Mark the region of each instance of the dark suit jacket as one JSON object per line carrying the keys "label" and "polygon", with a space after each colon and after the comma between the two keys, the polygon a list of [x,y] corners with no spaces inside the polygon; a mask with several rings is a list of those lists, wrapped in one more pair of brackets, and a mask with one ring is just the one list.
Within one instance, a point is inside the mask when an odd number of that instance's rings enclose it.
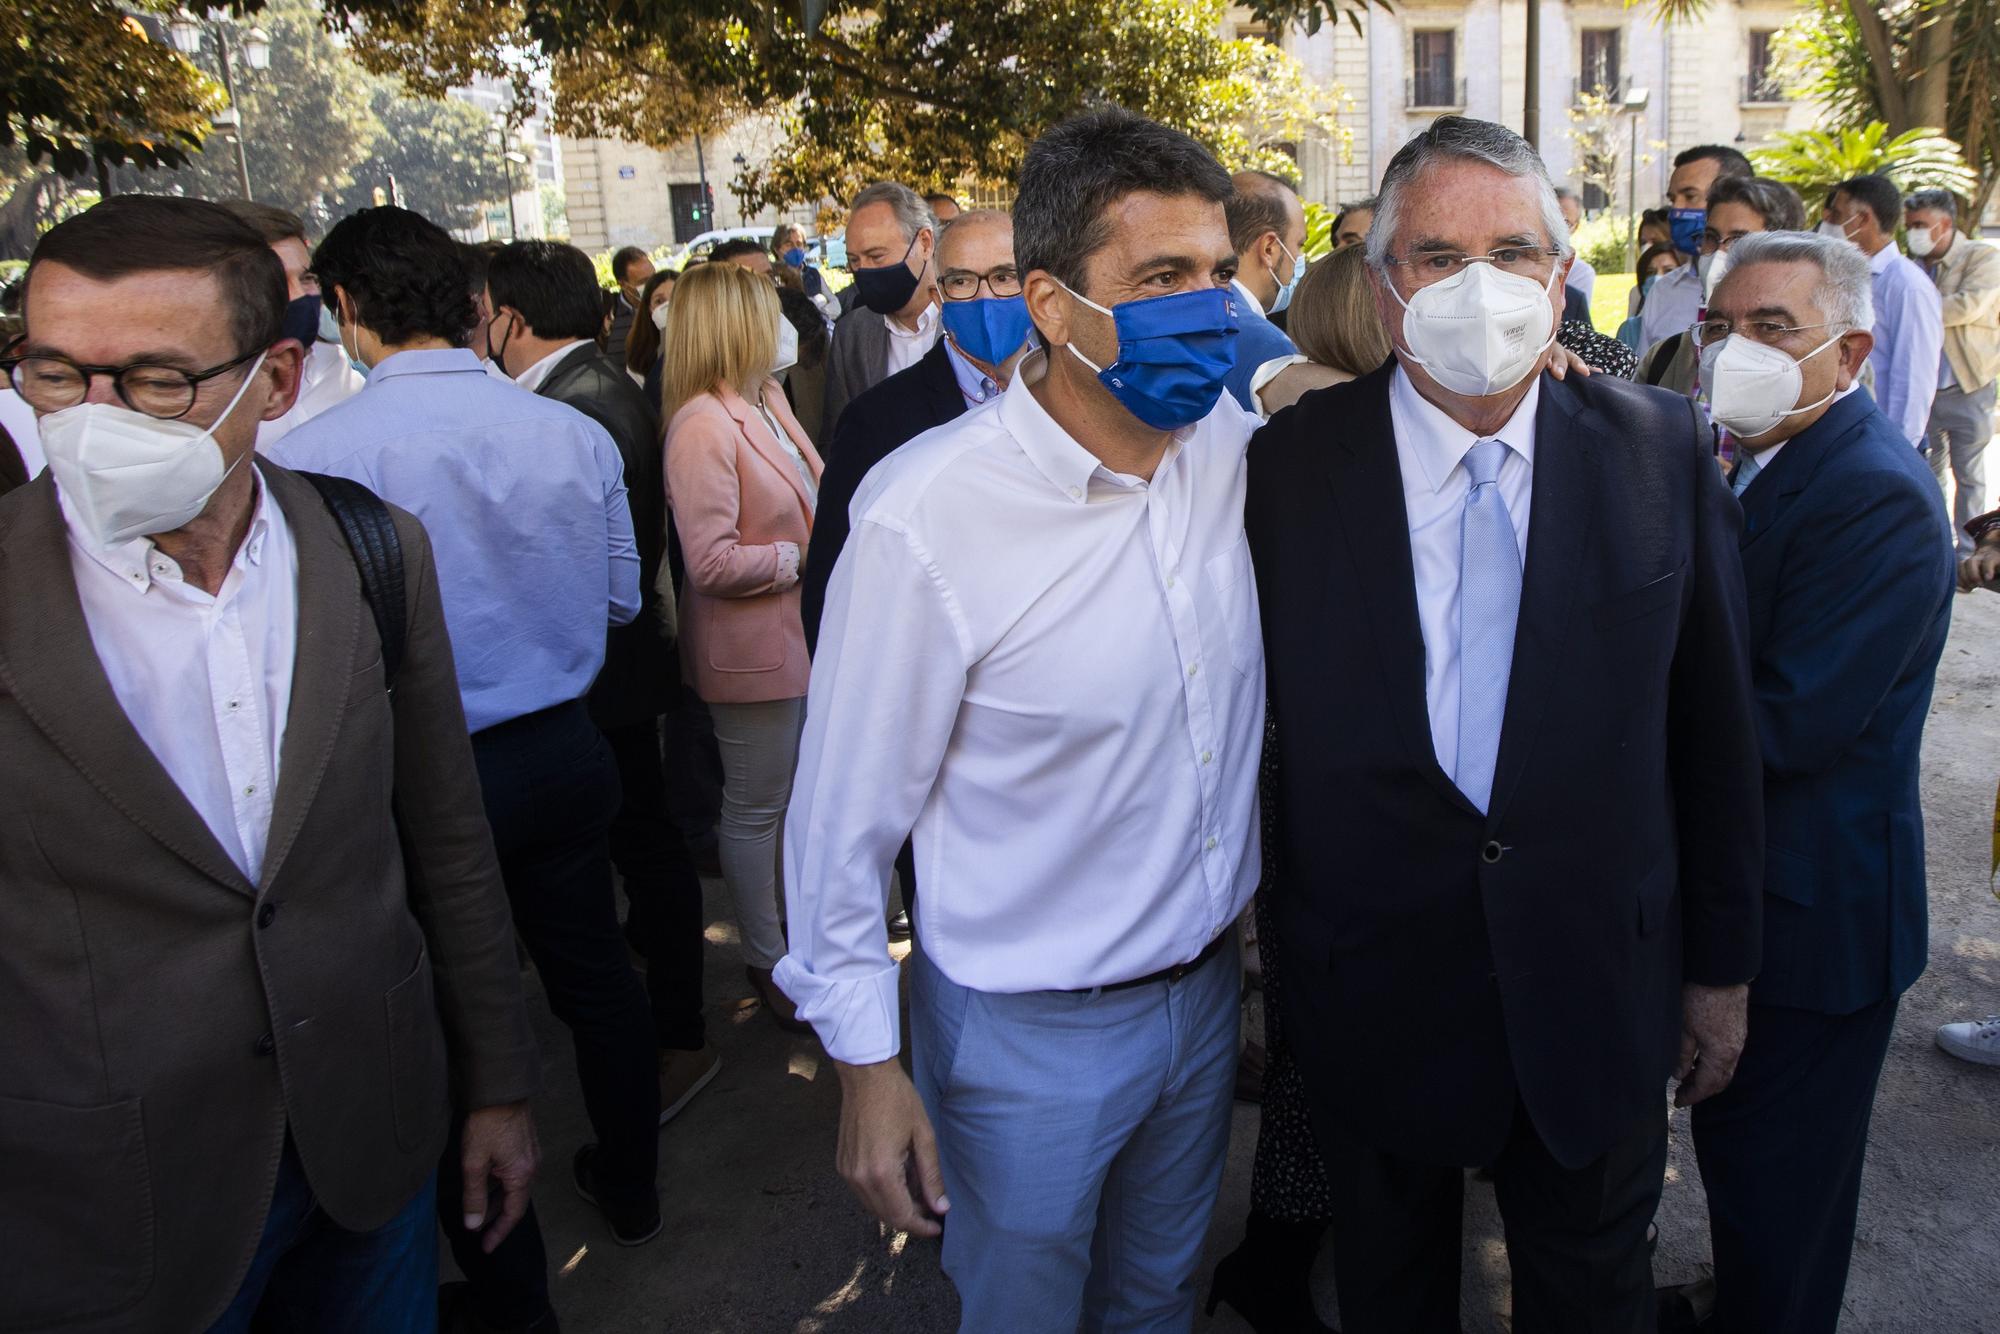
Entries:
{"label": "dark suit jacket", "polygon": [[677,656],[662,622],[657,576],[666,540],[666,510],[662,448],[657,417],[642,390],[592,344],[574,348],[547,375],[537,392],[578,409],[604,427],[620,450],[641,564],[641,611],[631,623],[608,630],[606,661],[586,699],[593,717],[602,729],[636,724],[657,717],[667,709],[679,682]]}
{"label": "dark suit jacket", "polygon": [[617,366],[624,363],[630,330],[636,313],[635,308],[625,299],[622,290],[612,294],[615,302],[612,318],[605,337],[603,351]]}
{"label": "dark suit jacket", "polygon": [[943,338],[921,360],[858,396],[846,409],[824,455],[827,459],[819,490],[810,549],[802,579],[801,613],[809,650],[814,652],[829,581],[850,530],[849,507],[864,477],[883,459],[913,438],[966,412],[968,405],[951,366]]}
{"label": "dark suit jacket", "polygon": [[380,644],[346,543],[315,491],[289,471],[260,459],[256,466],[291,527],[297,550],[298,638],[291,701],[265,862],[258,884],[247,881],[124,715],[95,650],[77,592],[55,487],[45,474],[0,501],[0,893],[0,1302],[10,1329],[123,1332],[207,1329],[238,1290],[259,1239],[288,1130],[318,1202],[335,1225],[359,1231],[382,1226],[431,1178],[446,1138],[448,1109],[518,1102],[536,1088],[537,1071],[509,915],[478,787],[428,539],[416,519],[394,510],[407,568],[407,650],[392,695],[384,691]]}
{"label": "dark suit jacket", "polygon": [[1594,328],[1590,308],[1590,304],[1579,290],[1565,285],[1564,292],[1564,321],[1578,320]]}
{"label": "dark suit jacket", "polygon": [[17,446],[4,427],[0,427],[0,496],[27,482],[26,468]]}
{"label": "dark suit jacket", "polygon": [[1439,767],[1432,747],[1411,547],[1388,398],[1393,361],[1360,380],[1309,394],[1265,425],[1251,445],[1246,520],[1262,606],[1270,696],[1278,721],[1279,931],[1296,1056],[1319,1108],[1363,1142],[1409,1159],[1468,1165],[1493,1161],[1506,1141],[1519,1097],[1555,1158],[1576,1167],[1662,1113],[1662,1090],[1678,1056],[1682,983],[1742,984],[1756,972],[1759,950],[1760,775],[1752,719],[1737,510],[1709,453],[1709,434],[1687,399],[1610,379],[1541,382],[1529,538],[1513,664],[1489,814],[1479,814]]}
{"label": "dark suit jacket", "polygon": [[830,463],[834,456],[831,449],[838,440],[838,426],[841,414],[849,403],[885,379],[890,338],[885,317],[858,304],[841,316],[834,326],[825,371],[824,403],[820,419],[820,430],[831,433],[828,450],[822,450],[823,460]]}
{"label": "dark suit jacket", "polygon": [[1924,969],[1927,953],[1927,912],[1922,811],[1918,785],[1921,738],[1950,618],[1955,579],[1951,541],[1939,487],[1920,457],[1862,389],[1835,404],[1750,482],[1740,498],[1746,519],[1740,546],[1748,594],[1758,733],[1763,753],[1766,826],[1764,963],[1752,992],[1758,1002],[1845,1015],[1905,990]]}

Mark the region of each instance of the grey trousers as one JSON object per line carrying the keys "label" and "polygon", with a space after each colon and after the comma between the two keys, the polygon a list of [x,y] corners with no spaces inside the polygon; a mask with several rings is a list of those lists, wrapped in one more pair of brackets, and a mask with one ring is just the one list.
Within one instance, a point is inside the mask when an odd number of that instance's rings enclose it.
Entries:
{"label": "grey trousers", "polygon": [[1928,422],[1926,456],[1934,472],[1949,494],[1956,485],[1950,508],[1956,545],[1962,554],[1969,554],[1973,543],[1964,531],[1966,523],[1987,511],[1988,501],[1982,456],[1993,434],[1993,417],[1996,401],[1996,383],[1990,383],[1970,394],[1955,386],[1941,388],[1936,395]]}

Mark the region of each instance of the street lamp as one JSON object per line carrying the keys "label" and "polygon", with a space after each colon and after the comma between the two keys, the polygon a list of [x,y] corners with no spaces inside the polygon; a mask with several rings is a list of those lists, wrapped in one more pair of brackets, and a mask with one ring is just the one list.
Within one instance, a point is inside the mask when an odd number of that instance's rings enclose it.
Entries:
{"label": "street lamp", "polygon": [[1637,148],[1639,124],[1649,100],[1649,89],[1642,86],[1628,88],[1623,101],[1623,108],[1630,118],[1630,141],[1628,161],[1628,240],[1627,269],[1634,269],[1636,264],[1636,237],[1640,210],[1637,202],[1636,191]]}
{"label": "street lamp", "polygon": [[[174,14],[167,24],[169,39],[178,52],[191,57],[201,53],[205,34],[213,39],[218,55],[220,71],[229,106],[211,118],[213,126],[233,141],[241,191],[245,200],[252,197],[241,114],[239,109],[230,49],[223,24],[202,19],[183,7]],[[252,71],[267,70],[270,60],[270,37],[261,26],[253,26],[241,36],[241,56]]]}
{"label": "street lamp", "polygon": [[507,164],[508,206],[510,229],[510,241],[518,239],[518,224],[516,214],[516,195],[514,169],[517,164],[525,164],[528,160],[524,154],[514,149],[503,154],[504,159]]}

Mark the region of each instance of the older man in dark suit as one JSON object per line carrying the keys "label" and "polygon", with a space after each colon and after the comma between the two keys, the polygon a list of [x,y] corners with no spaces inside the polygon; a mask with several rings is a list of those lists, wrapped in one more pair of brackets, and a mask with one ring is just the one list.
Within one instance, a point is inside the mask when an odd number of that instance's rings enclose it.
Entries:
{"label": "older man in dark suit", "polygon": [[1732,1086],[1693,1111],[1694,1140],[1708,1194],[1716,1271],[1716,1327],[1725,1334],[1831,1334],[1840,1319],[1872,1104],[1901,995],[1923,970],[1928,956],[1923,821],[1918,782],[1922,732],[1949,623],[1956,570],[1941,495],[1927,467],[1857,379],[1873,345],[1869,263],[1851,245],[1816,234],[1769,232],[1743,238],[1695,333],[1714,419],[1738,440],[1733,484],[1743,507],[1742,561],[1747,584],[1765,811],[1764,950],[1751,998],[1749,1040]]}
{"label": "older man in dark suit", "polygon": [[337,522],[306,479],[252,456],[257,426],[292,406],[302,349],[280,335],[286,280],[259,234],[210,202],[131,195],[106,201],[43,236],[29,270],[23,384],[41,422],[50,471],[0,500],[0,967],[0,1290],[9,1328],[41,1331],[218,1330],[421,1331],[436,1322],[435,1176],[456,1103],[463,1120],[465,1192],[448,1206],[496,1246],[525,1208],[537,1151],[526,1100],[538,1080],[506,901],[482,805],[428,539],[409,515],[384,509],[402,553],[401,630],[382,635]]}
{"label": "older man in dark suit", "polygon": [[1263,429],[1251,447],[1247,514],[1278,734],[1276,884],[1288,1017],[1328,1169],[1342,1325],[1350,1334],[1457,1334],[1463,1168],[1491,1167],[1507,1234],[1516,1329],[1650,1330],[1654,1298],[1645,1235],[1662,1190],[1667,1138],[1661,1089],[1678,1069],[1684,1103],[1726,1087],[1742,1044],[1747,984],[1758,967],[1760,788],[1751,707],[1736,511],[1711,456],[1709,431],[1687,401],[1607,378],[1557,380],[1543,373],[1556,333],[1570,244],[1545,168],[1531,147],[1500,125],[1446,116],[1404,147],[1389,164],[1368,245],[1370,274],[1395,359],[1362,380],[1310,394]]}

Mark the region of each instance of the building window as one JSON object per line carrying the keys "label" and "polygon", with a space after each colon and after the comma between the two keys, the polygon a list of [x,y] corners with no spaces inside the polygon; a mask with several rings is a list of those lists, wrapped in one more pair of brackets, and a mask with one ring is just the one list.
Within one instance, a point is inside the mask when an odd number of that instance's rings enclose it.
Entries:
{"label": "building window", "polygon": [[1584,29],[1581,33],[1581,55],[1578,91],[1616,100],[1621,96],[1621,31],[1615,29]]}
{"label": "building window", "polygon": [[1784,101],[1784,91],[1775,74],[1773,40],[1776,34],[1771,30],[1750,30],[1748,34],[1748,67],[1744,85],[1743,101],[1749,103],[1774,103]]}
{"label": "building window", "polygon": [[1451,30],[1414,32],[1413,71],[1408,103],[1412,107],[1447,107],[1464,105],[1458,90],[1455,68],[1455,32]]}

